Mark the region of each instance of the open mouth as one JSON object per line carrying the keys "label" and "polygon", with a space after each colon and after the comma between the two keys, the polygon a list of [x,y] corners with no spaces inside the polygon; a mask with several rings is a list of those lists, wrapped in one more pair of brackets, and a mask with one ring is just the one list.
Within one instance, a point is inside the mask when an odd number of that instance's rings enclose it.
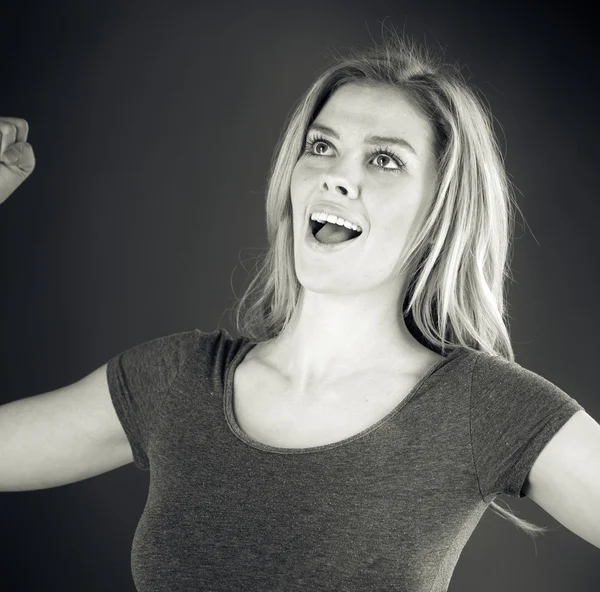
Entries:
{"label": "open mouth", "polygon": [[362,233],[338,224],[327,222],[320,222],[316,220],[309,219],[309,223],[310,231],[315,239],[320,243],[329,244],[351,241],[359,237]]}

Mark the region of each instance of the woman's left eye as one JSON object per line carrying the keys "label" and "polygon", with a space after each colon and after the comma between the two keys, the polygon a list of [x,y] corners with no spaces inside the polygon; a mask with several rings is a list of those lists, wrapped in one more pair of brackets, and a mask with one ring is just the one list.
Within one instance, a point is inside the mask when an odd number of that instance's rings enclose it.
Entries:
{"label": "woman's left eye", "polygon": [[[383,151],[377,151],[373,153],[373,157],[377,165],[388,170],[394,170],[398,168],[402,168],[406,165],[400,161],[387,153]],[[391,168],[385,165],[387,164],[394,164]],[[383,159],[384,164],[380,164]]]}
{"label": "woman's left eye", "polygon": [[[397,173],[405,169],[406,165],[390,148],[376,149],[372,150],[370,161],[375,163],[375,167],[383,171]],[[328,155],[323,152],[332,147],[328,141],[321,137],[315,137],[306,140],[304,155],[309,156],[317,157]]]}

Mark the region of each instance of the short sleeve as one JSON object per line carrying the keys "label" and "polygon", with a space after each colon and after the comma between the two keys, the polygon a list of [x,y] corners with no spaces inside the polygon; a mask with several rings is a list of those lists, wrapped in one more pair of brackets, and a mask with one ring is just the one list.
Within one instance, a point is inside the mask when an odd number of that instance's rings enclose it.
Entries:
{"label": "short sleeve", "polygon": [[572,415],[584,407],[551,382],[514,362],[479,352],[474,363],[471,386],[470,416],[471,420],[471,439],[475,466],[483,499],[488,502],[500,493],[517,498],[524,497],[523,487],[528,474],[538,455],[550,440]]}
{"label": "short sleeve", "polygon": [[143,470],[149,470],[148,446],[151,436],[153,423],[164,399],[184,362],[189,356],[197,339],[198,331],[194,330],[153,339],[135,346],[110,359],[107,364],[107,378],[111,399],[117,415],[123,427],[131,447],[136,467]]}

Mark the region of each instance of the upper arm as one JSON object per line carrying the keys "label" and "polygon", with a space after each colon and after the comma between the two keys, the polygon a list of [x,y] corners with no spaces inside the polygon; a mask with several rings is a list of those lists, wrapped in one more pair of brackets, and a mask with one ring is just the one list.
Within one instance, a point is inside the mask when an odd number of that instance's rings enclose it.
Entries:
{"label": "upper arm", "polygon": [[114,469],[133,461],[132,452],[125,433],[113,406],[107,382],[107,365],[106,363],[74,384],[52,391],[12,402],[0,407],[0,491],[32,490],[52,487],[85,479]]}
{"label": "upper arm", "polygon": [[587,541],[600,548],[600,460],[600,425],[582,409],[573,415],[552,438],[538,456],[529,472],[524,489],[525,494],[567,528]]}

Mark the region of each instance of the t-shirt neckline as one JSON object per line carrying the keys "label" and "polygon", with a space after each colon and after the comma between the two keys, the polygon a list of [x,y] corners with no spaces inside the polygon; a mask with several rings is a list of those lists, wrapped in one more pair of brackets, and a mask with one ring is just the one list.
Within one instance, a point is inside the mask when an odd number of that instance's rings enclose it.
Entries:
{"label": "t-shirt neckline", "polygon": [[226,421],[230,429],[236,437],[249,446],[262,451],[279,454],[304,454],[321,452],[347,445],[361,439],[368,434],[376,430],[403,409],[420,389],[426,381],[458,354],[464,348],[457,348],[452,351],[428,370],[401,401],[385,416],[370,426],[355,434],[340,441],[312,447],[295,448],[279,447],[266,444],[251,438],[238,424],[234,414],[233,405],[233,382],[235,371],[247,354],[258,343],[245,339],[233,357],[226,370],[225,379],[223,407]]}

